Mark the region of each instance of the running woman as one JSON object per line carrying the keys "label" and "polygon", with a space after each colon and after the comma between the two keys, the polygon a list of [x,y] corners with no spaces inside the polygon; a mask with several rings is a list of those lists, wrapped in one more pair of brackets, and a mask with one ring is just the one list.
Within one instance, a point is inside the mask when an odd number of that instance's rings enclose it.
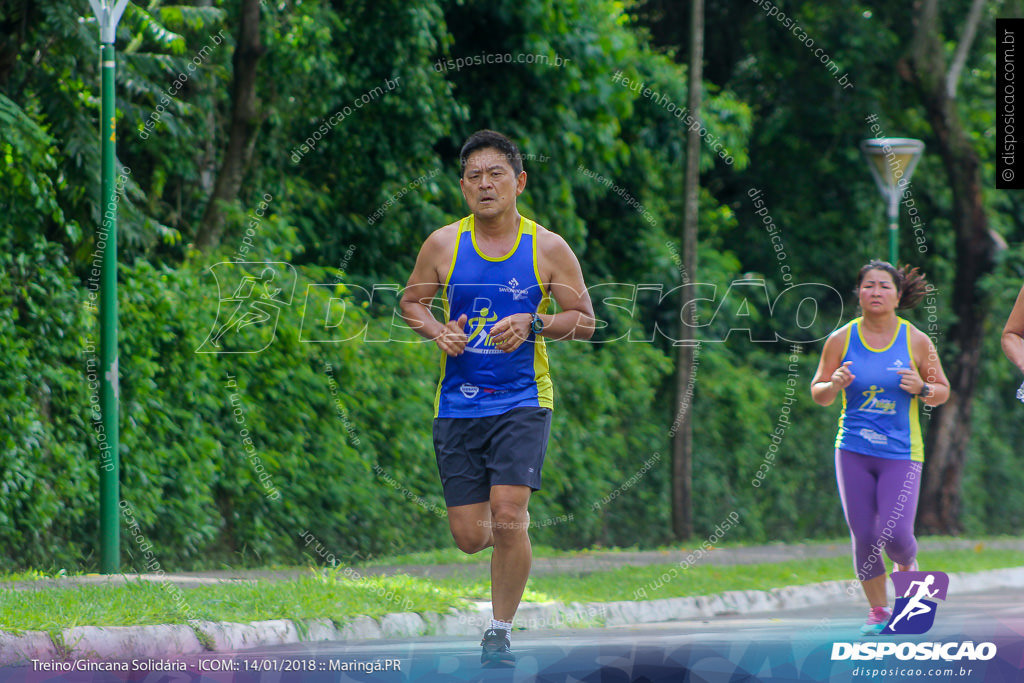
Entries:
{"label": "running woman", "polygon": [[[1023,286],[1017,297],[1016,301],[1004,327],[1001,338],[1001,345],[1005,356],[1024,374],[1024,288]],[[1017,391],[1017,398],[1024,403],[1024,382]]]}
{"label": "running woman", "polygon": [[928,284],[916,270],[905,266],[898,270],[888,262],[873,260],[859,270],[856,288],[862,315],[828,336],[810,391],[815,402],[826,407],[841,395],[843,404],[834,448],[838,487],[853,546],[855,572],[870,605],[869,616],[861,631],[865,634],[879,634],[891,616],[886,597],[886,567],[881,555],[882,549],[901,571],[916,570],[917,543],[913,533],[924,452],[918,412],[920,403],[938,407],[949,399],[949,385],[935,348],[928,336],[897,315],[896,310],[914,307],[924,295]]}
{"label": "running woman", "polygon": [[[553,391],[544,339],[590,339],[594,329],[594,312],[578,260],[563,238],[517,213],[516,200],[527,184],[518,147],[502,134],[484,130],[469,136],[461,151],[461,189],[472,214],[433,232],[424,242],[400,304],[403,317],[420,335],[435,341],[441,352],[441,374],[435,402],[434,446],[452,534],[458,547],[469,555],[494,546],[491,562],[492,622],[482,641],[481,663],[485,666],[515,666],[510,646],[512,623],[528,578],[532,557],[527,506],[532,492],[539,489],[553,406]],[[436,320],[429,306],[439,292],[443,308],[443,323]],[[562,311],[547,313],[552,297]]]}

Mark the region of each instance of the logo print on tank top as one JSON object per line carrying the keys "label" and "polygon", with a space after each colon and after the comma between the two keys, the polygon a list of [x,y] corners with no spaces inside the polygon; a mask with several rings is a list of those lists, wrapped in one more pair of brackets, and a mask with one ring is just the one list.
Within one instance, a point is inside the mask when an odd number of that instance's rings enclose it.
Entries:
{"label": "logo print on tank top", "polygon": [[878,395],[884,393],[885,389],[872,384],[870,388],[861,393],[867,398],[858,409],[865,412],[890,415],[896,414],[896,402],[893,400],[879,398]]}
{"label": "logo print on tank top", "polygon": [[485,307],[479,311],[479,315],[468,320],[471,330],[468,340],[473,346],[488,345],[493,345],[489,339],[489,335],[483,335],[482,333],[487,323],[497,321],[497,314],[491,312],[489,308]]}
{"label": "logo print on tank top", "polygon": [[499,288],[499,292],[512,294],[514,301],[518,301],[526,298],[529,293],[527,289],[519,289],[519,281],[514,277],[508,281],[508,286],[502,286]]}
{"label": "logo print on tank top", "polygon": [[468,319],[467,323],[470,330],[465,351],[473,353],[499,353],[490,334],[489,325],[498,320],[498,314],[491,308],[492,302],[484,297],[474,301],[474,311],[477,315]]}

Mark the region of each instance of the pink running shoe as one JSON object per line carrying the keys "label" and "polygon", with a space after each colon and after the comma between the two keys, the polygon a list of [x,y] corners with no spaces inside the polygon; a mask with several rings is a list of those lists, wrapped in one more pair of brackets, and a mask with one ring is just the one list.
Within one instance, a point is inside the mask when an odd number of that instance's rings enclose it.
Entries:
{"label": "pink running shoe", "polygon": [[878,635],[885,627],[891,616],[891,610],[887,607],[872,607],[869,612],[869,616],[865,623],[861,628],[862,635]]}

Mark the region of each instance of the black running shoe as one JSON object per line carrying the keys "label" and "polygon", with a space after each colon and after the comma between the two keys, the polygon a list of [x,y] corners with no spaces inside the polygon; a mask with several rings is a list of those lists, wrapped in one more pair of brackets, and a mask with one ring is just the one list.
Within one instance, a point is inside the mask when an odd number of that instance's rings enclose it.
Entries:
{"label": "black running shoe", "polygon": [[484,634],[481,644],[482,648],[481,661],[481,667],[515,667],[515,658],[510,649],[510,642],[507,632],[503,629],[487,629]]}

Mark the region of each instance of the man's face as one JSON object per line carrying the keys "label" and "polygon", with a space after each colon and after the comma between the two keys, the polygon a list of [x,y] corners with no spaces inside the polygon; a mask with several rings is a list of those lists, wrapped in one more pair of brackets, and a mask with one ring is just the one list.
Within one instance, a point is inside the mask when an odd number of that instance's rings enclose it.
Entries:
{"label": "man's face", "polygon": [[460,184],[464,196],[473,214],[481,218],[495,218],[515,208],[515,199],[525,189],[526,173],[522,172],[516,177],[510,162],[503,153],[496,149],[488,147],[473,152],[467,159],[465,169]]}

